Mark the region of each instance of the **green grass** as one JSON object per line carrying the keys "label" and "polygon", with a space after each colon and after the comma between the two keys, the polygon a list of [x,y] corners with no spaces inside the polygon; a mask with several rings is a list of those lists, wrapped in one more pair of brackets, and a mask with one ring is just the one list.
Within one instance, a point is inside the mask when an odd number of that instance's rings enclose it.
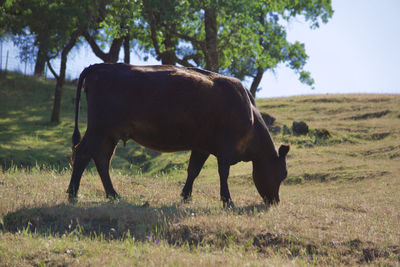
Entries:
{"label": "green grass", "polygon": [[[256,100],[259,109],[277,118],[276,125],[291,127],[293,121],[305,121],[312,131],[306,136],[273,134],[274,144],[288,143],[292,146],[288,156],[289,176],[281,188],[281,204],[266,210],[253,184],[251,177],[251,163],[240,163],[232,167],[229,183],[232,197],[236,205],[234,210],[224,210],[219,200],[219,184],[215,158],[210,158],[194,185],[192,203],[181,203],[179,195],[185,181],[185,170],[189,156],[187,152],[163,154],[150,151],[130,142],[124,147],[120,143],[113,161],[112,177],[116,190],[125,198],[119,202],[107,202],[98,173],[91,167],[83,175],[78,204],[68,204],[65,191],[69,182],[70,174],[69,160],[72,129],[74,86],[66,86],[63,98],[60,124],[49,124],[54,82],[8,73],[0,73],[0,160],[3,170],[0,174],[0,265],[36,266],[59,265],[87,266],[100,265],[161,265],[176,266],[199,265],[249,265],[356,265],[365,264],[397,266],[400,262],[400,163],[400,95],[341,95],[307,96]],[[80,129],[85,132],[85,106],[83,104]],[[317,133],[323,129],[329,130],[330,138],[320,138]]]}

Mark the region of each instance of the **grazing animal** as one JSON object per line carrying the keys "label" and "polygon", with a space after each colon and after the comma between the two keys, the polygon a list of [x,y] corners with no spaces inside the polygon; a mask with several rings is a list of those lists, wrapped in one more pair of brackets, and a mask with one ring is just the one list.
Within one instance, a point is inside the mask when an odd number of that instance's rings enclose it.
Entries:
{"label": "grazing animal", "polygon": [[[256,188],[266,204],[279,203],[279,185],[287,177],[286,156],[290,146],[282,145],[277,151],[253,98],[238,79],[195,68],[188,68],[165,65],[155,66],[134,66],[126,64],[96,64],[84,69],[79,78],[76,95],[75,127],[72,139],[73,143],[72,163],[73,167],[71,180],[67,192],[71,201],[76,199],[82,174],[91,159],[93,159],[103,184],[107,197],[112,198],[119,197],[112,184],[109,173],[110,162],[118,141],[131,139],[148,148],[164,152],[192,150],[187,171],[187,179],[181,194],[184,200],[190,199],[193,183],[210,154],[216,155],[220,180],[220,195],[224,205],[229,207],[233,206],[227,182],[230,166],[240,161],[253,161],[253,178]],[[87,100],[87,130],[82,140],[78,129],[79,105],[83,82]]]}

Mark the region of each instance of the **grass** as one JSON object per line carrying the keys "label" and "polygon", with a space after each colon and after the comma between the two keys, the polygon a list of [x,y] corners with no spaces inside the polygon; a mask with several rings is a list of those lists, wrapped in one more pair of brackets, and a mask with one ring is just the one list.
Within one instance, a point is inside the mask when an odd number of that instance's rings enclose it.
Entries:
{"label": "grass", "polygon": [[[73,205],[68,204],[65,192],[70,178],[69,160],[74,88],[66,86],[62,111],[62,123],[54,125],[48,123],[54,82],[11,74],[0,73],[0,158],[3,170],[0,175],[0,265],[33,265],[37,266],[58,265],[166,265],[170,266],[195,265],[242,265],[247,266],[274,265],[355,265],[365,264],[397,266],[400,262],[400,164],[400,95],[342,95],[308,96],[257,100],[259,109],[277,118],[276,125],[291,127],[292,122],[303,120],[310,126],[310,133],[304,136],[273,134],[275,144],[291,143],[288,160],[289,176],[281,189],[281,203],[266,210],[251,180],[251,163],[241,163],[232,167],[229,185],[236,209],[224,210],[219,200],[219,186],[215,158],[210,158],[195,183],[192,203],[181,203],[179,194],[184,184],[188,153],[161,154],[149,151],[129,141],[125,147],[119,146],[113,162],[112,178],[116,189],[125,198],[118,202],[107,202],[99,177],[93,168],[86,171],[83,178],[78,203]],[[327,138],[318,137],[318,132],[325,128],[331,135]],[[81,129],[85,128],[85,119],[83,114]]]}

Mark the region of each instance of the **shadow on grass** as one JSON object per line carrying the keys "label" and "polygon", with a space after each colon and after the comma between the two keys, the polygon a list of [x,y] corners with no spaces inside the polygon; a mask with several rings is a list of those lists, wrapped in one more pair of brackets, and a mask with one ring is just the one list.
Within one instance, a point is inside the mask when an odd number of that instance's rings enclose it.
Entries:
{"label": "shadow on grass", "polygon": [[120,239],[125,237],[128,232],[138,240],[145,240],[147,236],[157,235],[163,234],[168,224],[186,215],[188,211],[181,210],[176,206],[148,207],[147,204],[143,205],[130,204],[122,201],[114,203],[113,202],[103,203],[94,202],[84,203],[79,203],[75,205],[65,204],[60,204],[53,206],[32,207],[24,208],[18,210],[7,214],[3,217],[3,227],[5,231],[12,232],[30,231],[45,235],[54,235],[59,236],[73,234],[89,237],[101,236],[106,239]]}
{"label": "shadow on grass", "polygon": [[[14,73],[0,73],[0,164],[3,170],[11,167],[24,168],[28,169],[38,165],[44,165],[54,167],[61,169],[69,165],[70,141],[73,129],[72,123],[74,106],[71,100],[73,96],[74,92],[73,88],[65,85],[60,117],[61,123],[51,123],[50,118],[53,101],[52,102],[55,85],[53,81],[44,80],[39,78],[27,77]],[[86,102],[82,108],[85,114]]]}
{"label": "shadow on grass", "polygon": [[[4,215],[2,227],[4,231],[15,233],[24,231],[33,232],[44,235],[53,235],[57,236],[68,235],[72,233],[88,237],[97,237],[101,236],[105,239],[124,239],[127,235],[134,236],[136,240],[146,240],[150,236],[162,238],[167,238],[170,243],[176,244],[190,240],[189,244],[196,244],[200,243],[206,234],[203,229],[187,228],[181,229],[178,223],[186,217],[191,217],[194,213],[209,214],[224,211],[210,208],[198,209],[194,210],[186,207],[181,203],[167,206],[155,207],[149,206],[147,202],[141,205],[128,203],[124,201],[118,202],[107,202],[103,203],[95,202],[91,202],[79,203],[75,205],[65,203],[52,206],[30,207],[25,207],[13,212],[10,212]],[[266,210],[265,205],[253,205],[255,204],[227,210],[225,212],[231,212],[240,215],[253,215]],[[194,239],[193,235],[199,237]],[[201,235],[197,234],[202,231]]]}
{"label": "shadow on grass", "polygon": [[[204,245],[219,248],[228,247],[233,244],[245,246],[251,246],[261,253],[271,255],[278,253],[289,258],[301,257],[308,258],[331,255],[340,262],[350,264],[361,264],[370,263],[379,258],[387,259],[391,257],[400,261],[400,249],[398,245],[380,247],[372,242],[357,239],[340,242],[316,242],[284,233],[275,233],[266,231],[241,233],[222,226],[215,229],[206,224],[202,225],[185,223],[187,217],[193,216],[193,212],[208,214],[220,211],[207,208],[193,210],[177,204],[158,207],[150,207],[146,204],[142,205],[129,203],[123,201],[115,203],[88,202],[75,205],[65,204],[50,206],[23,208],[5,215],[3,219],[2,227],[4,232],[19,233],[34,233],[45,236],[71,236],[75,238],[96,238],[100,240],[123,240],[134,237],[138,241],[158,242],[158,240],[166,240],[170,245],[191,247]],[[225,211],[241,214],[255,215],[258,211],[265,210],[265,205],[249,205]]]}

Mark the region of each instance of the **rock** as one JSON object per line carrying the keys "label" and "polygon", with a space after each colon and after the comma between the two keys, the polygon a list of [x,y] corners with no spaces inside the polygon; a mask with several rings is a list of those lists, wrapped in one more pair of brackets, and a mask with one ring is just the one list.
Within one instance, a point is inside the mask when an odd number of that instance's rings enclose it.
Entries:
{"label": "rock", "polygon": [[326,139],[327,139],[331,136],[328,130],[323,128],[319,129],[315,129],[314,134],[317,138]]}
{"label": "rock", "polygon": [[306,135],[309,131],[308,125],[303,121],[298,122],[294,121],[292,125],[292,129],[294,134],[297,135]]}
{"label": "rock", "polygon": [[272,126],[268,127],[270,132],[274,134],[280,133],[281,131],[281,127],[279,126]]}
{"label": "rock", "polygon": [[268,114],[264,113],[261,113],[263,119],[267,126],[272,126],[276,119]]}
{"label": "rock", "polygon": [[291,131],[287,125],[284,125],[283,128],[283,134],[286,135],[290,135],[291,133]]}

